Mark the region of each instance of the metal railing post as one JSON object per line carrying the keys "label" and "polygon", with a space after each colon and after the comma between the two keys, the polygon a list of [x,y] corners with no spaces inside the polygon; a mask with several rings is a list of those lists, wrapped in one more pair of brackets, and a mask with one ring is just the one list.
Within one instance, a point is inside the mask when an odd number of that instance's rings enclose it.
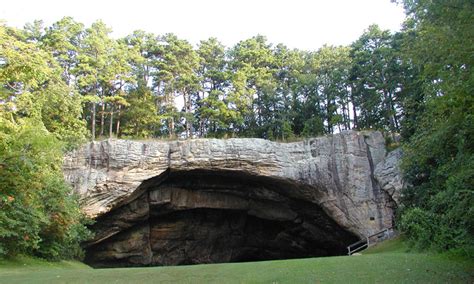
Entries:
{"label": "metal railing post", "polygon": [[[370,238],[376,236],[378,237],[375,241],[376,244],[379,240],[381,234],[385,235],[384,236],[383,240],[391,238],[393,234],[390,234],[393,232],[393,228],[391,226],[390,228],[386,228],[374,234],[365,237],[365,244],[363,240],[363,239],[357,242],[352,244],[347,247],[348,251],[348,255],[350,255],[353,253],[364,249],[369,248],[370,244]],[[353,246],[355,246],[355,249],[352,249]]]}

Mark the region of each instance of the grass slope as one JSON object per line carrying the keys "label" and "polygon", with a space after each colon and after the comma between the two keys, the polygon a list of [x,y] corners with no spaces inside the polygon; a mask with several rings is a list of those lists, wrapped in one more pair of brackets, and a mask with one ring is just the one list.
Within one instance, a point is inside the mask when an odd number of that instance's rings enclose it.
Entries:
{"label": "grass slope", "polygon": [[406,252],[406,246],[399,240],[392,240],[372,248],[361,255],[290,260],[221,264],[166,267],[98,269],[93,269],[79,262],[70,262],[50,263],[39,260],[26,258],[9,261],[0,261],[0,283],[7,283],[474,283],[474,261],[450,257],[446,255]]}

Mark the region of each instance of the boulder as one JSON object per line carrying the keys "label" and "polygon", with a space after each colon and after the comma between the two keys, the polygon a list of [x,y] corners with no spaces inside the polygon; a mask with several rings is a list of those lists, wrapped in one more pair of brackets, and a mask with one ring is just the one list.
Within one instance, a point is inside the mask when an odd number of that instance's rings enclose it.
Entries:
{"label": "boulder", "polygon": [[400,166],[400,162],[402,157],[402,149],[398,148],[388,153],[384,160],[377,165],[374,172],[374,176],[381,187],[395,202],[395,204],[398,204],[400,200],[402,190],[405,186]]}

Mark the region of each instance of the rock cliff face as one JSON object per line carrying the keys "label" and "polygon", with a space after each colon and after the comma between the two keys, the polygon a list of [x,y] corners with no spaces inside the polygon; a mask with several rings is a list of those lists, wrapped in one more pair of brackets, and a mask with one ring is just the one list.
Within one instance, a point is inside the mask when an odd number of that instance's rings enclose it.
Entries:
{"label": "rock cliff face", "polygon": [[147,142],[112,140],[91,143],[65,157],[64,170],[66,179],[81,196],[84,212],[97,219],[93,229],[97,235],[86,244],[86,261],[94,266],[127,266],[184,264],[289,258],[343,254],[347,245],[359,238],[392,225],[394,202],[402,185],[397,164],[399,156],[389,155],[387,161],[383,135],[378,132],[349,132],[292,143],[277,143],[259,139],[204,139],[166,142],[154,141]]}
{"label": "rock cliff face", "polygon": [[376,166],[374,173],[376,179],[383,190],[392,197],[397,205],[400,199],[401,189],[405,187],[400,167],[400,163],[402,156],[402,150],[403,149],[399,148],[389,153],[388,153],[384,160]]}

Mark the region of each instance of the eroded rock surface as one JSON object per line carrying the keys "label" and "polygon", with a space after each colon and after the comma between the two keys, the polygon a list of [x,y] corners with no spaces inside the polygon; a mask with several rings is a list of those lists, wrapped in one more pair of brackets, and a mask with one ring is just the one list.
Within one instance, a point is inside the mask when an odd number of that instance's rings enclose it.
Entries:
{"label": "eroded rock surface", "polygon": [[403,149],[399,148],[395,150],[388,153],[384,160],[377,165],[374,172],[374,176],[380,185],[383,190],[392,197],[397,205],[400,199],[401,189],[405,187],[404,182],[402,178],[402,173],[400,167],[400,163],[402,156],[402,150]]}
{"label": "eroded rock surface", "polygon": [[[165,265],[304,257],[343,254],[347,245],[361,237],[391,226],[398,182],[386,181],[399,168],[387,166],[384,138],[379,132],[347,132],[293,143],[277,143],[259,139],[203,139],[171,142],[111,140],[91,143],[65,157],[64,171],[66,178],[81,196],[84,212],[98,220],[93,227],[96,237],[87,243],[87,262],[96,266],[120,266]],[[381,173],[380,177],[375,175],[376,170]]]}

